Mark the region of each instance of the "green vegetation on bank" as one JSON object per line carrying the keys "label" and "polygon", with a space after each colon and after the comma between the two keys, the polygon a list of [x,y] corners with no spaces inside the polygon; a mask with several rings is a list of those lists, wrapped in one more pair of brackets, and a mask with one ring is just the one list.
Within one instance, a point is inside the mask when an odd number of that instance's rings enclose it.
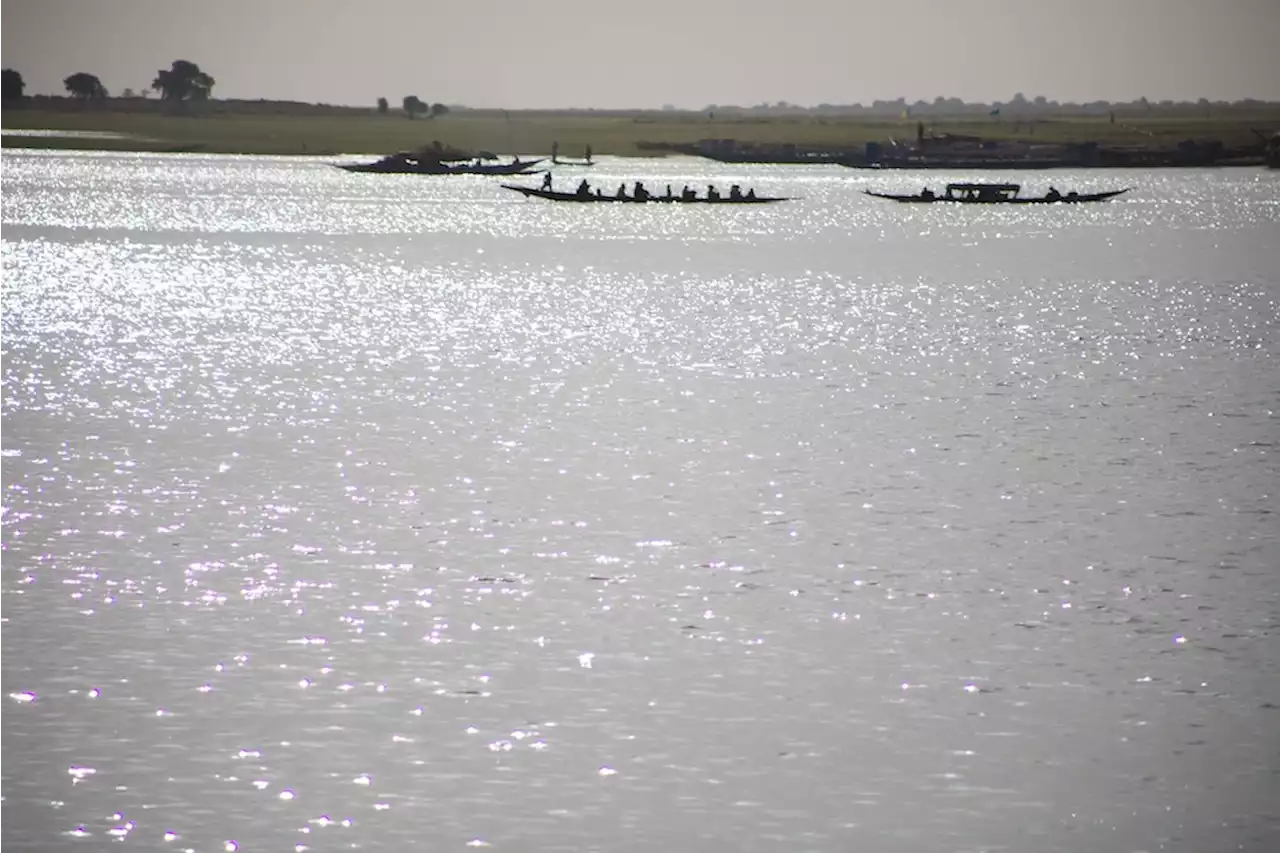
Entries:
{"label": "green vegetation on bank", "polygon": [[[735,139],[743,143],[794,143],[800,146],[858,146],[870,141],[914,139],[918,119],[852,115],[756,115],[749,112],[456,110],[411,122],[403,116],[349,108],[245,102],[212,102],[178,113],[159,109],[156,100],[141,109],[124,99],[64,103],[71,99],[29,99],[27,106],[3,109],[4,130],[94,131],[121,134],[115,139],[4,135],[4,147],[101,149],[256,154],[379,154],[418,148],[436,140],[449,147],[510,153],[544,153],[557,141],[566,157],[589,144],[596,154],[635,155],[661,153],[661,146],[697,143],[701,139]],[[1255,111],[1214,116],[1175,114],[1122,115],[1117,117],[1041,116],[1033,120],[996,116],[922,119],[930,132],[1045,143],[1097,141],[1105,145],[1169,148],[1184,140],[1221,140],[1228,148],[1258,145],[1258,134],[1280,130],[1280,106],[1266,106]]]}
{"label": "green vegetation on bank", "polygon": [[745,107],[711,105],[702,110],[475,110],[424,101],[416,95],[404,95],[399,112],[382,96],[368,108],[287,102],[212,99],[215,79],[190,60],[177,59],[137,95],[130,89],[114,99],[96,74],[76,71],[63,81],[70,98],[28,94],[20,71],[3,68],[3,129],[61,131],[64,135],[4,134],[4,147],[265,154],[384,154],[438,143],[457,149],[527,154],[549,152],[556,141],[569,157],[575,149],[629,156],[686,150],[703,140],[733,140],[740,146],[794,146],[799,149],[855,149],[871,142],[947,137],[1046,144],[1096,143],[1104,147],[1165,151],[1181,146],[1233,152],[1260,148],[1260,139],[1280,129],[1280,105],[1251,99],[1237,101],[1151,102],[1145,97],[1126,103],[1063,103],[1018,92],[1008,102],[976,103],[939,96],[932,101],[878,100],[868,104],[802,106],[782,102]]}

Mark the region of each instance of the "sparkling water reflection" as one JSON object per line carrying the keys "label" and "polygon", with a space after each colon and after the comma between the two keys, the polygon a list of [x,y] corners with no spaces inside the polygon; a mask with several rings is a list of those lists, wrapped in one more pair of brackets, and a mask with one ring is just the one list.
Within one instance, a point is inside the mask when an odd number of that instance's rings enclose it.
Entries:
{"label": "sparkling water reflection", "polygon": [[1105,205],[1024,209],[895,206],[859,195],[861,188],[907,189],[973,175],[882,174],[804,167],[722,167],[693,160],[605,161],[589,174],[596,183],[742,183],[798,202],[741,210],[560,206],[507,197],[491,179],[348,175],[315,159],[6,152],[3,224],[4,835],[16,849],[81,849],[106,842],[192,850],[363,849],[715,850],[1266,849],[1276,843],[1277,531],[1274,515],[1280,218],[1276,175],[1251,170],[1053,173],[1054,185],[1089,190],[1132,184],[1135,192]]}

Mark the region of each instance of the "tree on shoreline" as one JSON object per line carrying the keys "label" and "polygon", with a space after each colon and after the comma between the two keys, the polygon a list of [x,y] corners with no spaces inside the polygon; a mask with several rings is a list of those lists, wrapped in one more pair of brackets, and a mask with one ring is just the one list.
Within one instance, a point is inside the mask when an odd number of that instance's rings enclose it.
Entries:
{"label": "tree on shoreline", "polygon": [[180,102],[186,100],[207,100],[216,81],[209,75],[201,71],[197,64],[186,60],[175,60],[170,69],[160,69],[151,86],[161,93],[162,99]]}
{"label": "tree on shoreline", "polygon": [[108,97],[108,93],[105,87],[97,76],[86,72],[77,72],[65,78],[63,82],[66,89],[73,97],[80,99],[100,99]]}
{"label": "tree on shoreline", "polygon": [[428,105],[422,101],[415,95],[408,95],[403,98],[402,106],[408,118],[413,119],[420,113],[424,114],[428,112]]}
{"label": "tree on shoreline", "polygon": [[2,94],[4,103],[14,103],[19,102],[24,98],[25,81],[19,72],[11,68],[5,68],[2,72]]}

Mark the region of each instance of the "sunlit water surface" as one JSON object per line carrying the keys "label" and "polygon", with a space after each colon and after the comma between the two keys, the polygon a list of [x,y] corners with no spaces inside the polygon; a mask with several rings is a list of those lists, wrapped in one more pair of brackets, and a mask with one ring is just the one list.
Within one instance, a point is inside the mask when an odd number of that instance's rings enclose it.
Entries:
{"label": "sunlit water surface", "polygon": [[649,187],[741,183],[798,200],[761,209],[553,205],[502,192],[497,179],[348,175],[316,159],[5,152],[3,160],[3,839],[16,850],[165,849],[179,850],[840,851],[1264,851],[1280,846],[1280,531],[1277,524],[1280,300],[1280,174],[1256,170],[1042,173],[1024,176],[1028,190],[1134,188],[1108,205],[1025,207],[898,206],[860,194],[983,175],[854,172],[833,167],[727,167],[699,160],[621,161],[556,173],[557,185],[647,179]]}

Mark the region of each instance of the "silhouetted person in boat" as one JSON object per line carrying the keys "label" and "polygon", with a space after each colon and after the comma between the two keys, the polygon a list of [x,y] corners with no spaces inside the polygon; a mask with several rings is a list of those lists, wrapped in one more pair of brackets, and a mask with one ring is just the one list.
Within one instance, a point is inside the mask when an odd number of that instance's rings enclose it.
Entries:
{"label": "silhouetted person in boat", "polygon": [[931,200],[936,196],[928,187],[924,187],[920,195],[921,198],[927,200]]}
{"label": "silhouetted person in boat", "polygon": [[686,184],[683,188],[681,194],[682,200],[690,201],[696,198],[696,192],[693,190]]}
{"label": "silhouetted person in boat", "polygon": [[636,180],[633,191],[635,199],[643,201],[649,199],[649,192],[644,187],[641,181]]}
{"label": "silhouetted person in boat", "polygon": [[671,184],[667,184],[665,189],[665,193],[664,198],[666,199],[670,199],[673,197]]}
{"label": "silhouetted person in boat", "polygon": [[578,196],[586,196],[590,195],[590,188],[587,180],[584,178],[578,186],[576,191]]}
{"label": "silhouetted person in boat", "polygon": [[616,198],[623,199],[627,197],[625,191],[625,183],[619,185],[619,187],[616,193]]}
{"label": "silhouetted person in boat", "polygon": [[720,194],[713,185],[709,184],[707,188],[707,199],[711,201],[720,200]]}
{"label": "silhouetted person in boat", "polygon": [[742,194],[740,185],[735,184],[731,186],[729,193],[729,198],[732,200],[742,200]]}
{"label": "silhouetted person in boat", "polygon": [[544,177],[542,182],[541,189],[547,191],[552,191],[552,173],[549,171],[544,173]]}
{"label": "silhouetted person in boat", "polygon": [[603,198],[603,193],[601,188],[597,187],[595,190],[595,196],[598,198]]}
{"label": "silhouetted person in boat", "polygon": [[1061,193],[1052,186],[1051,185],[1045,197],[1051,201],[1058,201],[1061,197]]}
{"label": "silhouetted person in boat", "polygon": [[746,196],[747,199],[752,199],[752,200],[756,198],[756,194],[754,188],[750,188],[747,193]]}

